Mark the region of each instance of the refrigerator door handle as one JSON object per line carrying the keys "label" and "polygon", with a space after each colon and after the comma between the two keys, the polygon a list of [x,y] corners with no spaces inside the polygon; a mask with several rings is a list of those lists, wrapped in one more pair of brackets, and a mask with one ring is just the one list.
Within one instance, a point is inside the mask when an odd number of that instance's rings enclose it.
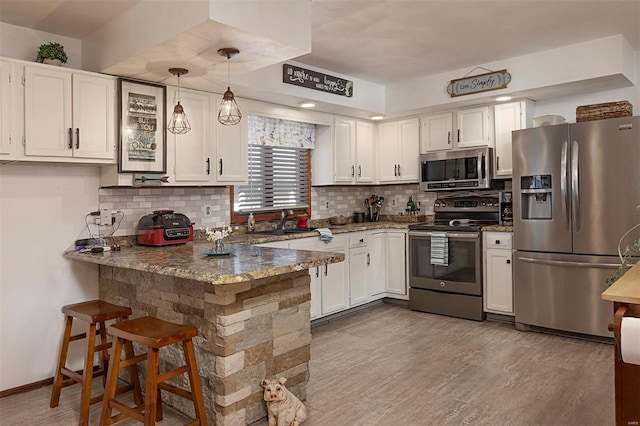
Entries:
{"label": "refrigerator door handle", "polygon": [[576,140],[572,142],[571,161],[571,167],[572,199],[573,223],[575,231],[580,231],[580,205],[579,182],[579,146]]}
{"label": "refrigerator door handle", "polygon": [[570,223],[569,211],[568,192],[568,178],[567,174],[568,152],[568,142],[564,141],[562,145],[561,158],[561,177],[560,181],[561,189],[561,196],[563,217],[564,217],[566,228],[568,231]]}
{"label": "refrigerator door handle", "polygon": [[577,262],[564,261],[550,260],[538,259],[526,257],[518,257],[519,260],[530,263],[557,266],[584,267],[597,268],[616,269],[621,265],[610,263],[599,263]]}

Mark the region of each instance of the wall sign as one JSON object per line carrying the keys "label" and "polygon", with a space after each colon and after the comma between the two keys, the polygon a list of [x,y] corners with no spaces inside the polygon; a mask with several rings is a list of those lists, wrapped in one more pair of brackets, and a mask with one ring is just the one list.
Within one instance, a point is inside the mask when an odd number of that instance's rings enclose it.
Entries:
{"label": "wall sign", "polygon": [[506,70],[503,70],[465,77],[458,79],[454,79],[448,84],[447,91],[451,97],[455,97],[506,88],[511,79],[511,75]]}
{"label": "wall sign", "polygon": [[352,97],[353,93],[353,82],[345,79],[314,71],[305,69],[288,64],[283,64],[283,83],[291,84],[347,97]]}

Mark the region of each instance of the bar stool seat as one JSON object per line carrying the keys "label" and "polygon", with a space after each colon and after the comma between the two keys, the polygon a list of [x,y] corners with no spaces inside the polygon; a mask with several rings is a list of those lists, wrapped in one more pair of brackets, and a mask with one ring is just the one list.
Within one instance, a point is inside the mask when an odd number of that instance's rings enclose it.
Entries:
{"label": "bar stool seat", "polygon": [[[108,331],[115,339],[109,366],[102,412],[101,425],[108,425],[129,417],[133,418],[147,425],[155,425],[156,421],[162,420],[162,407],[160,389],[164,390],[193,401],[197,419],[187,424],[206,426],[207,422],[202,393],[196,362],[192,338],[198,335],[197,329],[192,326],[176,324],[151,317],[142,317],[137,319],[122,321],[110,326]],[[115,399],[115,387],[119,369],[132,365],[147,360],[147,375],[144,403],[131,407]],[[182,342],[186,364],[171,371],[159,374],[159,348]],[[127,353],[127,359],[121,360],[122,346],[133,341],[147,347],[147,353],[136,356]],[[189,373],[190,392],[164,382],[183,373]],[[120,414],[111,417],[112,409],[120,410]]]}
{"label": "bar stool seat", "polygon": [[[109,356],[108,351],[112,344],[107,339],[105,321],[127,319],[132,312],[131,308],[113,304],[100,300],[93,300],[85,302],[63,306],[62,311],[65,315],[65,328],[57,367],[54,378],[50,403],[51,409],[58,406],[62,388],[77,383],[82,385],[79,425],[83,426],[88,425],[90,405],[102,401],[103,395],[91,398],[92,377],[102,376],[105,383]],[[80,373],[66,368],[69,343],[81,339],[86,339],[86,345],[84,367]],[[132,385],[116,390],[120,393],[134,389],[134,395],[141,401],[141,392],[136,370],[135,381],[132,373]],[[87,324],[89,330],[85,333],[71,335],[74,318]],[[94,371],[94,355],[96,351],[100,353],[98,370]],[[100,344],[96,346],[96,335],[100,335]],[[132,344],[126,350],[133,352]]]}

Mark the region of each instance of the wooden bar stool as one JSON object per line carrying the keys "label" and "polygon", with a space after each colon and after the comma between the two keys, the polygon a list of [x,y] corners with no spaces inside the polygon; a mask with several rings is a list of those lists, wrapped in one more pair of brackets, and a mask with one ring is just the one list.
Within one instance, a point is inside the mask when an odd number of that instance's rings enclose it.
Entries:
{"label": "wooden bar stool", "polygon": [[[65,315],[65,329],[51,394],[50,407],[53,408],[58,406],[62,388],[76,383],[82,384],[79,425],[83,426],[88,425],[90,405],[102,401],[103,395],[91,398],[92,377],[103,376],[103,384],[106,380],[106,375],[109,356],[108,351],[112,343],[107,341],[105,321],[125,319],[133,312],[130,308],[112,304],[99,300],[94,300],[85,302],[63,306],[62,311]],[[78,372],[68,369],[66,365],[69,343],[86,337],[86,350],[83,370]],[[118,389],[119,394],[133,389],[135,397],[138,401],[142,400],[137,370],[130,369],[132,384],[128,386]],[[88,324],[88,332],[71,336],[71,332],[74,318]],[[94,372],[94,352],[100,352],[99,360],[100,368]],[[99,333],[100,337],[100,344],[96,346],[96,337]],[[129,344],[126,350],[133,353],[133,346]]]}
{"label": "wooden bar stool", "polygon": [[[152,317],[143,317],[136,319],[123,321],[109,326],[109,333],[115,337],[108,373],[100,425],[105,426],[129,417],[133,418],[147,425],[155,425],[156,421],[162,420],[162,407],[160,389],[164,390],[193,401],[197,419],[187,424],[206,426],[207,422],[202,393],[192,340],[198,333],[195,327],[168,322]],[[144,403],[131,407],[115,399],[115,387],[119,369],[133,365],[147,359],[147,375]],[[159,348],[180,342],[183,346],[186,364],[171,371],[159,374]],[[136,342],[147,347],[147,353],[137,356],[127,353],[127,359],[121,361],[122,346],[131,342]],[[189,373],[190,392],[164,382],[182,373]],[[121,412],[111,417],[112,408]]]}

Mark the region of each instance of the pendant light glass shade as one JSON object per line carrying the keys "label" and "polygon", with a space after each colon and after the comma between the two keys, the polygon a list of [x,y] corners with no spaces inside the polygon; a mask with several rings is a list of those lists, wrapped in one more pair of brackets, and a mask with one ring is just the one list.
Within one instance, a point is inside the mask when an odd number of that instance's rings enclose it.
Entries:
{"label": "pendant light glass shade", "polygon": [[242,115],[235,100],[233,93],[228,86],[226,93],[225,91],[220,107],[218,115],[218,120],[221,124],[226,125],[236,125],[241,121]]}
{"label": "pendant light glass shade", "polygon": [[236,125],[241,121],[242,115],[235,100],[234,94],[230,89],[230,70],[229,59],[234,55],[238,54],[240,50],[233,48],[224,48],[218,50],[219,55],[227,57],[228,73],[228,84],[227,91],[224,93],[218,114],[218,121],[224,125]]}
{"label": "pendant light glass shade", "polygon": [[191,127],[180,101],[180,75],[188,74],[188,70],[181,68],[172,68],[168,71],[178,77],[177,105],[176,103],[173,113],[169,121],[167,129],[174,134],[184,134],[190,131]]}

